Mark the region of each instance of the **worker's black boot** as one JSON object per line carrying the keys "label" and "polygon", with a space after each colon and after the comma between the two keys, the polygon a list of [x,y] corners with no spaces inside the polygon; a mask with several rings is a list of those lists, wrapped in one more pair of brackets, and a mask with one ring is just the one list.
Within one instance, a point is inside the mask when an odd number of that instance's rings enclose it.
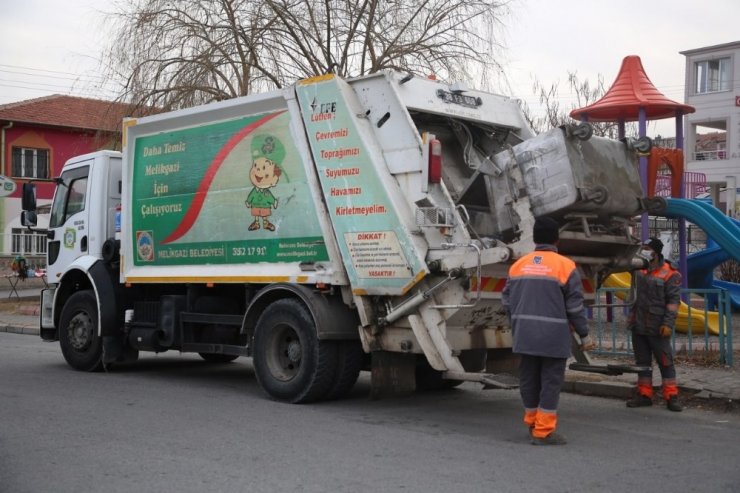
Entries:
{"label": "worker's black boot", "polygon": [[652,406],[652,400],[651,398],[641,394],[637,394],[636,396],[626,402],[626,406],[631,408],[642,407]]}
{"label": "worker's black boot", "polygon": [[678,402],[678,398],[676,395],[672,395],[666,402],[666,406],[668,410],[675,412],[681,412],[683,409],[682,405]]}

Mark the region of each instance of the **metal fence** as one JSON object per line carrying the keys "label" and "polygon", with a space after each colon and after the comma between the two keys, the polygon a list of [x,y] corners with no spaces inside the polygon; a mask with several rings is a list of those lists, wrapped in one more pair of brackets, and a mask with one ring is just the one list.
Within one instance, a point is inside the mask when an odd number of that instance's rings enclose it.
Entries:
{"label": "metal fence", "polygon": [[724,160],[728,159],[726,149],[716,149],[714,150],[710,150],[696,151],[692,153],[694,160]]}
{"label": "metal fence", "polygon": [[[682,297],[685,301],[676,324],[677,329],[672,336],[672,344],[675,354],[690,357],[716,358],[720,363],[733,366],[732,310],[729,293],[722,289],[682,289]],[[589,311],[596,328],[596,349],[592,352],[606,356],[633,356],[631,341],[631,333],[626,329],[629,307],[630,290],[626,288],[601,288],[597,290],[595,302]]]}
{"label": "metal fence", "polygon": [[46,254],[47,248],[47,240],[46,231],[32,231],[25,228],[12,228],[12,234],[0,234],[0,255],[8,256],[13,255],[35,256],[37,255],[42,256]]}

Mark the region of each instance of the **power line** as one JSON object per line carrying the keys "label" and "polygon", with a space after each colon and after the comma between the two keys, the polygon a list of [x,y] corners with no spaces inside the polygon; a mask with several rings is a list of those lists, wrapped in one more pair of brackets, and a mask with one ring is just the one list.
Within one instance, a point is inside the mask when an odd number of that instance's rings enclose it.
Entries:
{"label": "power line", "polygon": [[0,68],[0,74],[7,74],[27,76],[33,78],[60,80],[66,80],[75,81],[80,80],[94,82],[104,82],[107,78],[100,76],[93,76],[85,74],[81,74],[73,76],[64,76],[37,74],[13,70],[9,70]]}
{"label": "power line", "polygon": [[[24,87],[29,88],[37,88],[42,89],[45,87],[63,90],[75,85],[64,85],[47,83],[31,81],[18,80],[14,80],[4,79],[0,78],[0,86],[6,85],[10,87],[20,87],[14,84],[24,84],[23,88]],[[31,87],[27,86],[30,85]]]}
{"label": "power line", "polygon": [[[41,69],[33,67],[15,65],[5,64],[0,64],[0,67],[5,67],[14,69],[27,70],[39,72],[44,72],[54,74],[68,75],[75,76],[80,75],[72,72],[51,70],[45,69]],[[1,68],[0,71],[4,71]]]}
{"label": "power line", "polygon": [[[86,97],[105,100],[113,99],[117,96],[114,91],[105,91],[101,89],[97,91],[81,90],[74,90],[70,89],[64,90],[51,90],[43,88],[32,87],[20,85],[4,84],[0,84],[0,87],[7,88],[22,89],[32,91],[36,91],[48,95],[61,93],[62,94],[73,96]],[[25,99],[31,99],[33,98],[15,97],[2,95],[0,98],[1,99],[8,103],[16,102]]]}

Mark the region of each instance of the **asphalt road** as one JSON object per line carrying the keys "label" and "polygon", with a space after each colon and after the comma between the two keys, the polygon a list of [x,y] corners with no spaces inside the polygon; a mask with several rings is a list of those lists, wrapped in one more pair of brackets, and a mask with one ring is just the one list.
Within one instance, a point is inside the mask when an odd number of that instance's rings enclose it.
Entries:
{"label": "asphalt road", "polygon": [[528,443],[517,391],[483,391],[470,383],[456,390],[376,401],[369,400],[369,384],[364,374],[348,400],[310,405],[290,405],[267,400],[257,385],[249,359],[223,365],[206,364],[196,356],[168,353],[144,356],[137,363],[106,373],[80,373],[67,367],[56,344],[44,343],[34,336],[0,333],[0,493],[167,492],[547,492],[740,491],[740,416],[692,409],[676,415],[661,408],[627,409],[621,401],[565,394],[561,397],[561,430],[571,441],[564,447],[534,447]]}

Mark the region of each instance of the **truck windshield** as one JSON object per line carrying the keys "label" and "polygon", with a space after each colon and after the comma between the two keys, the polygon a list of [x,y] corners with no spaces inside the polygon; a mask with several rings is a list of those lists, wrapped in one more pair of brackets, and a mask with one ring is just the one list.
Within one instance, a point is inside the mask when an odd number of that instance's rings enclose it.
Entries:
{"label": "truck windshield", "polygon": [[61,226],[73,215],[84,210],[86,202],[88,174],[89,167],[79,168],[63,173],[61,177],[61,182],[57,187],[52,206],[49,227],[52,228]]}

